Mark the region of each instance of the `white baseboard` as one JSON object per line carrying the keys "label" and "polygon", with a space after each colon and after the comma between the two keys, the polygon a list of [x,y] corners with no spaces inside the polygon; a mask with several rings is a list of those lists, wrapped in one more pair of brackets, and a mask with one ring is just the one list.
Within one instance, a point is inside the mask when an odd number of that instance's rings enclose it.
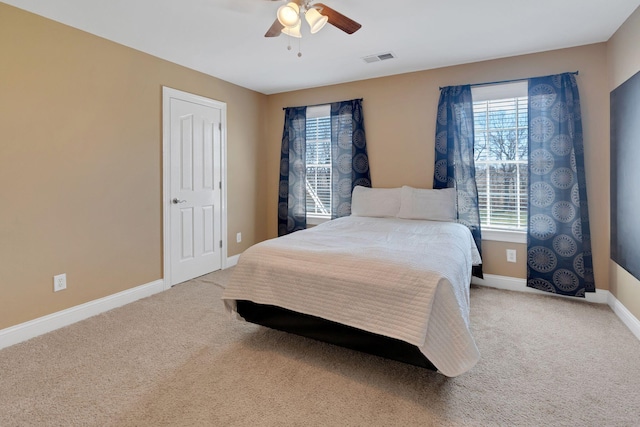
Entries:
{"label": "white baseboard", "polygon": [[[150,283],[143,285],[61,311],[29,321],[24,323],[0,330],[0,349],[13,345],[102,313],[163,291],[165,282],[161,279]],[[597,303],[606,303],[640,341],[640,321],[608,291],[596,290],[595,294],[587,293],[586,301]],[[543,292],[526,286],[526,280],[504,276],[486,274],[484,279],[472,277],[472,283],[477,285],[522,292],[536,293],[542,295],[565,297],[559,295]],[[240,255],[227,257],[226,269],[236,265]]]}
{"label": "white baseboard", "polygon": [[130,289],[102,298],[95,300],[32,320],[24,323],[0,330],[0,349],[13,345],[77,322],[160,292],[164,290],[164,281],[161,279],[153,282]]}
{"label": "white baseboard", "polygon": [[[579,298],[565,296],[541,291],[526,286],[526,279],[503,276],[498,275],[484,274],[484,279],[480,279],[476,277],[472,277],[472,284],[522,292],[533,293],[541,295],[561,297],[564,298],[571,298],[575,300]],[[585,301],[594,303],[607,304],[610,292],[605,290],[596,289],[596,293],[586,293]]]}
{"label": "white baseboard", "polygon": [[[640,321],[621,303],[609,291],[596,289],[596,293],[586,293],[585,301],[594,303],[607,304],[636,337],[640,340]],[[480,279],[476,277],[472,277],[472,284],[502,289],[566,298],[571,298],[574,300],[580,300],[579,298],[569,297],[540,291],[526,286],[526,280],[524,279],[488,274],[484,274],[485,279]]]}
{"label": "white baseboard", "polygon": [[612,294],[610,294],[608,300],[608,304],[614,312],[636,337],[640,340],[640,321]]}
{"label": "white baseboard", "polygon": [[240,257],[240,254],[233,256],[227,258],[225,266],[225,270],[227,268],[230,268],[236,265],[237,265],[238,261]]}

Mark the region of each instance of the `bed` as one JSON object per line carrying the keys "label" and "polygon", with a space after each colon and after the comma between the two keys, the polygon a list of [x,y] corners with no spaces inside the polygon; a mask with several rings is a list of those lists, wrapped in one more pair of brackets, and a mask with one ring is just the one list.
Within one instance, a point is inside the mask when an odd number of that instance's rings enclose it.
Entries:
{"label": "bed", "polygon": [[472,265],[482,262],[468,227],[458,223],[389,217],[382,218],[352,215],[330,221],[314,227],[254,245],[242,254],[222,297],[228,313],[251,322],[435,370],[447,376],[457,376],[471,369],[479,360],[479,353],[469,329],[469,290]]}

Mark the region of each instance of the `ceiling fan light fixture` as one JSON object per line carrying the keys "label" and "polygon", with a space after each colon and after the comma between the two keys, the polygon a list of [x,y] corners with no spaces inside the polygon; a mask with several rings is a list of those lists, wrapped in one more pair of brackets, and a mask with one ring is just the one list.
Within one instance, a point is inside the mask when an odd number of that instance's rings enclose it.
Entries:
{"label": "ceiling fan light fixture", "polygon": [[286,27],[281,30],[282,33],[290,36],[296,38],[302,38],[301,29],[301,22],[299,19],[297,23],[294,26]]}
{"label": "ceiling fan light fixture", "polygon": [[311,34],[314,34],[321,30],[324,27],[328,20],[328,17],[320,14],[318,10],[314,8],[309,8],[305,14],[305,18],[309,25]]}
{"label": "ceiling fan light fixture", "polygon": [[277,16],[278,20],[283,26],[288,27],[294,27],[300,23],[299,6],[294,2],[290,2],[280,7],[277,12]]}

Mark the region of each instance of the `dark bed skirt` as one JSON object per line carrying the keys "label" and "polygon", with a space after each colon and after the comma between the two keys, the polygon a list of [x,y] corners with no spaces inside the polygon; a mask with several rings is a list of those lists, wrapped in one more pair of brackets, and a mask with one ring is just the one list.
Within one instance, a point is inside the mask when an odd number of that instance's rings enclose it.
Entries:
{"label": "dark bed skirt", "polygon": [[241,300],[237,302],[237,311],[246,321],[279,330],[295,334],[366,353],[429,369],[436,370],[434,366],[420,351],[417,347],[400,340],[383,336],[317,317],[296,312],[276,306],[258,304],[250,301]]}

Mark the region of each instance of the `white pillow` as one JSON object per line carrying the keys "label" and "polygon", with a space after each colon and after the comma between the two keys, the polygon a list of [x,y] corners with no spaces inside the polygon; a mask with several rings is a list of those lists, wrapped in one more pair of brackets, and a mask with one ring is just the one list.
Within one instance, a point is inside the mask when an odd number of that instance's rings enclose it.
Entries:
{"label": "white pillow", "polygon": [[454,188],[438,189],[418,189],[407,186],[403,186],[401,192],[401,203],[400,210],[397,217],[407,219],[416,219],[440,221],[455,221],[457,216],[456,207],[456,191]]}
{"label": "white pillow", "polygon": [[371,188],[360,186],[356,186],[352,192],[351,213],[352,216],[371,217],[396,217],[400,209],[401,201],[401,188]]}

